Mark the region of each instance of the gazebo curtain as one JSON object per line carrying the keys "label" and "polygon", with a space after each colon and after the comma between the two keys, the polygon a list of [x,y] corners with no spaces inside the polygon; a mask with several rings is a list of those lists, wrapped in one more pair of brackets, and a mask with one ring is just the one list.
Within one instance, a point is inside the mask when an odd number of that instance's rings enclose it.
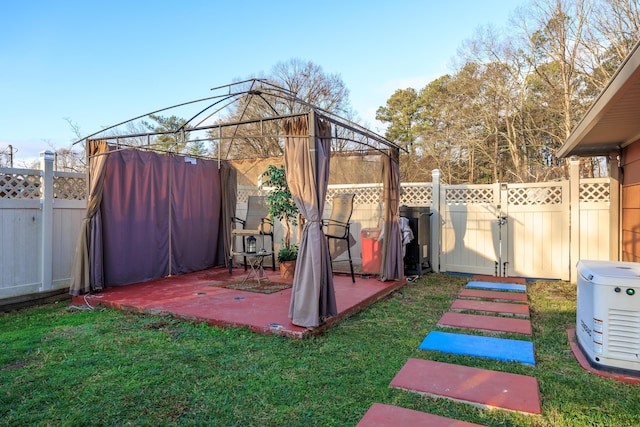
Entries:
{"label": "gazebo curtain", "polygon": [[331,124],[317,117],[314,111],[307,116],[283,120],[285,155],[285,167],[288,185],[298,208],[305,219],[300,242],[290,304],[289,317],[293,324],[304,327],[317,327],[327,318],[336,315],[337,311],[328,245],[322,229],[322,217],[328,185],[331,138]]}
{"label": "gazebo curtain", "polygon": [[233,168],[226,162],[221,164],[221,188],[225,189],[221,195],[221,222],[220,227],[223,238],[223,244],[224,264],[228,267],[231,251],[231,245],[232,235],[231,237],[232,225],[231,218],[235,216],[236,212],[237,194],[237,170]]}
{"label": "gazebo curtain", "polygon": [[117,286],[146,281],[169,274],[170,244],[169,238],[170,220],[168,213],[170,208],[171,174],[170,156],[138,150],[118,150],[109,155],[102,203],[101,207],[103,232],[103,260],[105,267],[105,286]]}
{"label": "gazebo curtain", "polygon": [[88,177],[89,181],[89,190],[86,215],[83,221],[77,245],[72,268],[69,294],[77,295],[104,288],[102,257],[102,230],[100,209],[103,193],[108,148],[107,141],[89,141],[87,146],[89,171]]}
{"label": "gazebo curtain", "polygon": [[105,287],[123,285],[155,279],[169,275],[201,270],[222,263],[223,241],[221,173],[214,161],[161,154],[139,150],[109,150],[107,142],[90,142],[88,146],[89,154],[89,194],[86,217],[76,250],[69,293],[75,295],[100,290]]}
{"label": "gazebo curtain", "polygon": [[400,176],[398,160],[400,152],[396,149],[390,151],[389,155],[383,157],[382,177],[383,185],[383,200],[385,201],[383,231],[383,236],[381,252],[382,253],[380,280],[394,280],[401,279],[404,275],[404,271],[402,249],[402,235],[400,230],[399,217],[400,191]]}
{"label": "gazebo curtain", "polygon": [[102,205],[103,240],[105,273],[105,286],[117,286],[146,281],[170,275],[202,270],[214,265],[217,258],[221,205],[220,173],[214,161],[199,159],[193,159],[138,150],[120,150],[109,155]]}
{"label": "gazebo curtain", "polygon": [[170,156],[172,177],[170,198],[171,202],[170,216],[171,224],[170,233],[171,251],[170,270],[169,274],[173,275],[202,270],[212,267],[218,258],[218,240],[223,235],[220,231],[222,210],[221,172],[217,167],[215,161],[211,160],[186,158],[182,156]]}

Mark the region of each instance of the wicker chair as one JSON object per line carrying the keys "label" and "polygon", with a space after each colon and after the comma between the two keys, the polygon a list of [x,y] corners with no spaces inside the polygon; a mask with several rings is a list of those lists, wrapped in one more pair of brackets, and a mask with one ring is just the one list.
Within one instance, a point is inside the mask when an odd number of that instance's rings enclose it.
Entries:
{"label": "wicker chair", "polygon": [[329,243],[329,250],[332,261],[334,256],[331,252],[332,240],[346,242],[346,247],[352,280],[355,284],[355,277],[350,248],[351,247],[350,238],[350,220],[353,210],[354,194],[345,194],[347,193],[334,196],[332,204],[332,211],[329,219],[323,220],[324,231]]}
{"label": "wicker chair", "polygon": [[[246,239],[250,236],[260,236],[262,239],[262,247],[264,247],[264,237],[269,235],[271,242],[271,248],[272,268],[275,272],[275,254],[273,228],[273,223],[270,219],[268,209],[266,202],[266,197],[262,196],[249,196],[248,201],[247,214],[244,220],[237,217],[232,217],[232,252],[237,235],[242,238],[242,252],[246,252]],[[245,255],[244,260],[244,269],[247,270],[247,259]],[[241,224],[242,228],[237,228],[237,224]],[[229,267],[231,270],[231,262]]]}

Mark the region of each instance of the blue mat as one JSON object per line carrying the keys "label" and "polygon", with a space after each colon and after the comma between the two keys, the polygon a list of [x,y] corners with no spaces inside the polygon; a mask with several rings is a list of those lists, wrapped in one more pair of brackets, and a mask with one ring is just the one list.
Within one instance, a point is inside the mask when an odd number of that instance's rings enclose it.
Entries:
{"label": "blue mat", "polygon": [[470,356],[490,358],[505,361],[514,362],[518,362],[535,366],[534,351],[532,342],[518,340],[479,336],[431,331],[420,345],[418,349],[425,350],[430,350]]}
{"label": "blue mat", "polygon": [[472,281],[467,284],[465,288],[470,288],[483,289],[505,291],[526,292],[526,285],[522,284],[505,283],[493,282],[484,282]]}

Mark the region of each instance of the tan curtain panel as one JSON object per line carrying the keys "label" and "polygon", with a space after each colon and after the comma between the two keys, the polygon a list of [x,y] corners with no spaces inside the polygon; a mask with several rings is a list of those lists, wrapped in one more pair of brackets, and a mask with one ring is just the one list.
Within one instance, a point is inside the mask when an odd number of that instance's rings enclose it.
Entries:
{"label": "tan curtain panel", "polygon": [[80,233],[76,248],[72,269],[69,294],[76,295],[102,289],[104,284],[103,277],[102,264],[93,265],[91,259],[99,259],[101,252],[101,229],[100,206],[102,199],[107,157],[108,145],[106,141],[89,141],[87,149],[89,156],[89,191],[86,214],[82,224]]}
{"label": "tan curtain panel", "polygon": [[283,120],[283,127],[285,138],[285,166],[288,186],[305,221],[300,242],[290,304],[289,317],[293,324],[304,327],[316,327],[323,323],[325,319],[337,314],[332,272],[327,241],[322,229],[322,216],[328,184],[331,135],[331,124],[320,119],[312,111],[308,120],[306,116]]}
{"label": "tan curtain panel", "polygon": [[399,221],[400,187],[400,175],[398,162],[399,156],[398,149],[391,151],[388,156],[383,156],[383,166],[382,171],[384,210],[383,237],[381,252],[382,257],[381,266],[380,280],[394,280],[401,279],[404,275],[404,269],[402,251],[402,236]]}
{"label": "tan curtain panel", "polygon": [[231,228],[232,230],[231,218],[235,216],[236,212],[237,194],[237,172],[232,166],[225,162],[221,164],[221,186],[222,190],[221,199],[221,230],[223,241],[223,249],[225,266],[229,267],[229,262],[231,250]]}

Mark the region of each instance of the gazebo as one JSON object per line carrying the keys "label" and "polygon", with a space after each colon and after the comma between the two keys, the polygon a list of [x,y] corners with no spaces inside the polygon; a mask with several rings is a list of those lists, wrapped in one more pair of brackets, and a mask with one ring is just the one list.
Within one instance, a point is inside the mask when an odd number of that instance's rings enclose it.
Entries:
{"label": "gazebo", "polygon": [[[332,145],[350,149],[365,147],[381,154],[384,212],[381,247],[380,280],[397,280],[404,276],[399,216],[400,180],[398,163],[400,147],[381,136],[355,123],[301,100],[292,92],[263,80],[252,79],[212,89],[213,96],[161,109],[126,121],[102,130],[75,143],[84,143],[87,158],[88,192],[87,212],[76,248],[70,291],[72,295],[97,292],[107,287],[125,285],[204,269],[230,262],[232,219],[235,215],[237,184],[237,174],[230,162],[234,147],[241,142],[256,144],[276,143],[282,148],[288,186],[304,219],[290,305],[289,316],[293,324],[313,328],[337,313],[327,242],[321,224],[329,176]],[[174,130],[131,132],[137,123],[152,114],[194,111],[187,120]],[[210,141],[218,153],[214,156],[187,154],[179,150],[187,143]],[[231,106],[238,113],[231,118],[227,114]]]}

